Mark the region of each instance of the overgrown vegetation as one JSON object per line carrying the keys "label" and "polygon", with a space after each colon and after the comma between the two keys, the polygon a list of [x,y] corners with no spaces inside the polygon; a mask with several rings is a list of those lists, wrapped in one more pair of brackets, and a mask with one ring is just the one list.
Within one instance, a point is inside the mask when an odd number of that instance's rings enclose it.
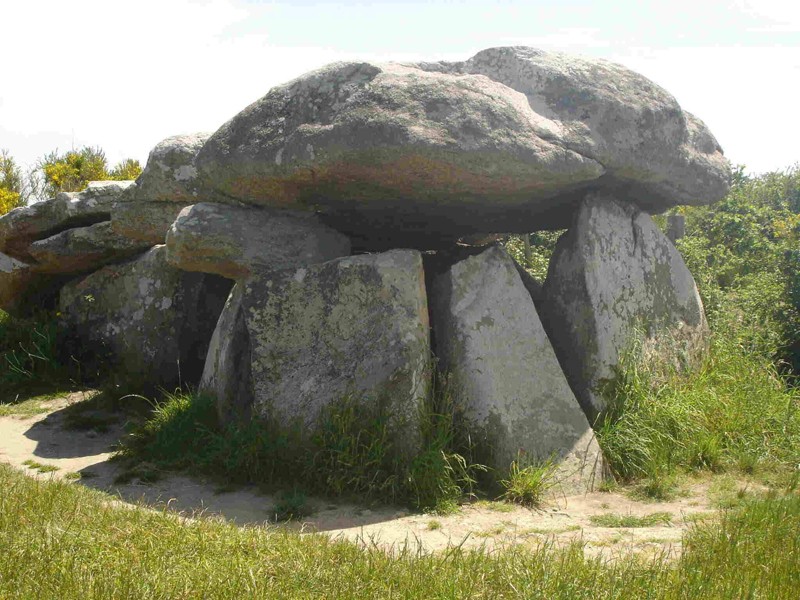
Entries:
{"label": "overgrown vegetation", "polygon": [[508,477],[500,482],[505,491],[501,498],[529,507],[539,506],[544,500],[548,490],[555,485],[554,474],[556,464],[551,460],[535,464],[526,464],[518,460],[511,464]]}
{"label": "overgrown vegetation", "polygon": [[800,391],[793,386],[800,339],[800,247],[800,171],[796,168],[751,179],[738,172],[730,195],[717,206],[682,208],[687,221],[687,236],[677,243],[698,283],[712,330],[710,351],[702,367],[689,373],[676,370],[671,361],[659,360],[659,356],[643,356],[634,349],[624,359],[613,386],[608,389],[609,410],[597,433],[613,472],[624,481],[638,481],[643,494],[661,499],[674,493],[678,476],[690,471],[734,471],[759,475],[766,482],[790,484],[800,476]]}
{"label": "overgrown vegetation", "polygon": [[66,390],[72,387],[76,371],[61,361],[57,347],[57,324],[56,317],[53,313],[41,312],[26,318],[15,318],[0,310],[0,405],[27,399],[33,396],[58,390]]}
{"label": "overgrown vegetation", "polygon": [[665,555],[646,561],[630,556],[613,560],[585,558],[581,542],[560,549],[549,543],[530,549],[515,545],[500,552],[464,551],[456,546],[441,554],[420,553],[414,542],[389,554],[376,546],[363,547],[322,535],[299,535],[285,530],[235,526],[215,520],[184,521],[166,512],[124,509],[97,492],[68,483],[36,481],[0,464],[0,596],[65,600],[73,598],[334,598],[366,597],[603,599],[678,598],[794,598],[800,582],[800,496],[770,497],[748,501],[740,508],[723,514],[719,523],[696,524],[684,540],[684,554],[676,560]]}
{"label": "overgrown vegetation", "polygon": [[104,151],[100,148],[86,146],[82,148],[61,153],[57,150],[43,157],[37,164],[37,168],[43,176],[41,187],[43,197],[53,197],[59,192],[75,192],[84,189],[90,181],[117,180],[123,180],[136,179],[142,170],[138,161],[134,159],[126,159],[110,169]]}
{"label": "overgrown vegetation", "polygon": [[102,148],[86,146],[64,152],[55,150],[42,157],[29,169],[24,171],[7,150],[0,150],[0,216],[17,207],[24,206],[30,202],[52,198],[59,192],[75,192],[83,190],[90,181],[111,180],[134,180],[141,174],[142,168],[138,160],[129,158],[123,160],[111,168]]}
{"label": "overgrown vegetation", "polygon": [[259,420],[243,423],[220,424],[213,399],[206,395],[168,394],[163,402],[155,405],[151,416],[123,441],[118,454],[134,469],[144,462],[156,470],[181,470],[213,477],[227,483],[253,483],[271,487],[291,487],[310,493],[335,496],[351,496],[391,503],[407,503],[419,509],[443,513],[455,511],[458,502],[471,493],[475,474],[484,467],[473,464],[460,452],[454,435],[452,398],[445,383],[437,386],[422,410],[421,451],[412,457],[405,456],[394,447],[396,435],[391,431],[392,417],[379,402],[364,402],[361,398],[347,397],[328,409],[315,433],[309,437],[289,428],[277,428]]}

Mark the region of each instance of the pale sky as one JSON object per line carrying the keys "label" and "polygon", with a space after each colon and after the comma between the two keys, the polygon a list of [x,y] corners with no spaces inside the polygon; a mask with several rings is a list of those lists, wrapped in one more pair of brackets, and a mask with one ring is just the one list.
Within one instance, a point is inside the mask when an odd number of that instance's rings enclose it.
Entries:
{"label": "pale sky", "polygon": [[8,149],[19,163],[30,164],[47,152],[89,145],[103,147],[111,164],[129,156],[144,164],[150,149],[162,139],[175,134],[214,130],[272,87],[327,63],[344,59],[401,60],[461,60],[491,46],[522,45],[605,58],[637,70],[671,92],[683,107],[707,122],[733,164],[744,164],[751,173],[782,169],[800,161],[800,3],[795,0],[629,0],[425,1],[363,2],[223,0],[0,0],[0,149]]}

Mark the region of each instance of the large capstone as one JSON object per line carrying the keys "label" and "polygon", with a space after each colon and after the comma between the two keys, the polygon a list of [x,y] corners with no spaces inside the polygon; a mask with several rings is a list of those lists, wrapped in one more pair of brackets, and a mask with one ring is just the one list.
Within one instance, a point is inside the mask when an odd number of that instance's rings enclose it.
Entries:
{"label": "large capstone", "polygon": [[629,203],[604,196],[593,196],[583,202],[568,232],[559,239],[551,261],[540,308],[549,334],[575,394],[592,422],[605,407],[603,389],[625,357],[634,359],[640,351],[661,352],[690,364],[705,347],[708,329],[701,300],[693,278],[678,251],[657,227],[649,215]]}
{"label": "large capstone", "polygon": [[213,273],[232,279],[246,278],[256,271],[280,270],[324,262],[350,254],[350,242],[346,236],[321,224],[314,214],[247,207],[238,207],[207,203],[201,203],[185,208],[172,225],[167,238],[168,261],[183,270]]}
{"label": "large capstone", "polygon": [[218,202],[242,202],[256,205],[321,211],[331,225],[353,237],[358,247],[440,247],[462,236],[487,232],[524,232],[564,226],[588,190],[604,190],[652,212],[683,203],[709,203],[721,198],[728,190],[729,169],[718,144],[702,122],[684,111],[670,94],[642,76],[613,63],[523,48],[492,48],[458,63],[376,64],[365,62],[336,63],[277,87],[229,121],[210,137],[194,159],[203,196]]}
{"label": "large capstone", "polygon": [[399,454],[409,456],[417,450],[420,442],[419,419],[421,404],[429,390],[429,323],[421,255],[414,250],[397,250],[379,254],[342,258],[318,265],[257,275],[238,283],[218,323],[205,368],[200,390],[216,396],[221,416],[226,420],[255,418],[311,436],[338,408],[354,402],[369,410],[378,410],[388,419],[392,444]]}
{"label": "large capstone", "polygon": [[166,260],[166,248],[161,245],[126,263],[105,267],[82,279],[70,283],[62,288],[59,305],[64,333],[64,351],[69,352],[90,371],[99,365],[114,379],[120,379],[125,383],[150,389],[158,387],[169,389],[180,384],[196,384],[200,377],[211,336],[231,286],[229,281],[215,276],[184,272],[169,265]]}
{"label": "large capstone", "polygon": [[553,461],[555,478],[563,492],[586,491],[601,480],[602,466],[601,453],[593,432],[564,375],[529,294],[511,258],[499,247],[492,248],[457,263],[436,279],[431,295],[432,317],[440,368],[448,375],[463,427],[468,431],[483,461],[494,468],[498,479],[506,476],[513,460],[522,466]]}

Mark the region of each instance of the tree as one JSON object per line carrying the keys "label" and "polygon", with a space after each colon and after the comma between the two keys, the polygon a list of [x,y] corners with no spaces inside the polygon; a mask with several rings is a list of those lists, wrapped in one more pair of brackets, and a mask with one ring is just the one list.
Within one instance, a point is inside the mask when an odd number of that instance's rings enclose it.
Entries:
{"label": "tree", "polygon": [[16,164],[14,160],[5,149],[0,152],[0,215],[4,214],[15,208],[24,205],[25,199],[23,192],[23,180],[21,170]]}
{"label": "tree", "polygon": [[129,158],[122,161],[113,168],[109,174],[110,179],[123,181],[128,180],[134,180],[142,173],[142,168],[138,160]]}
{"label": "tree", "polygon": [[43,193],[44,197],[53,197],[60,192],[76,192],[84,189],[90,181],[104,180],[108,178],[106,154],[101,149],[87,146],[79,150],[72,150],[60,155],[57,150],[47,155],[40,160],[38,166],[44,178]]}
{"label": "tree", "polygon": [[71,150],[61,155],[57,150],[43,157],[38,164],[38,170],[41,175],[38,196],[45,198],[52,198],[59,192],[77,192],[85,188],[90,181],[113,180],[128,180],[135,179],[142,171],[139,161],[134,159],[125,159],[109,171],[105,152],[101,148],[87,146],[77,150]]}

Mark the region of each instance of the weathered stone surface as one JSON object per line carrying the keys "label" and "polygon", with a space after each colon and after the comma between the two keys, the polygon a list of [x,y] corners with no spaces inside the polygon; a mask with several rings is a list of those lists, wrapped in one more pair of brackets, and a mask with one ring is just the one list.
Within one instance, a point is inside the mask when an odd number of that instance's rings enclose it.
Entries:
{"label": "weathered stone surface", "polygon": [[112,231],[111,223],[107,221],[88,226],[69,229],[50,237],[30,244],[27,252],[35,262],[32,266],[37,273],[62,274],[88,272],[110,263],[122,261],[146,250],[151,244],[133,241]]}
{"label": "weathered stone surface", "polygon": [[132,199],[143,201],[171,201],[183,203],[185,205],[197,202],[197,170],[194,164],[194,157],[210,135],[203,133],[179,135],[168,138],[157,144],[150,154],[145,168],[136,181],[137,186]]}
{"label": "weathered stone surface", "polygon": [[118,203],[111,214],[111,224],[113,232],[134,241],[146,242],[152,245],[159,245],[165,243],[167,233],[180,212],[186,205],[182,203],[172,202],[131,201]]}
{"label": "weathered stone surface", "polygon": [[603,381],[612,377],[622,355],[640,345],[680,352],[690,359],[704,347],[708,329],[701,300],[694,281],[677,250],[660,231],[649,215],[624,202],[601,196],[593,196],[583,203],[569,230],[557,243],[544,287],[544,300],[540,307],[546,327],[575,394],[592,422],[605,405],[599,389]]}
{"label": "weathered stone surface", "polygon": [[311,214],[265,209],[237,207],[206,203],[201,203],[185,208],[173,224],[167,237],[168,261],[183,270],[213,273],[232,279],[239,279],[249,276],[256,270],[279,270],[319,263],[350,255],[350,243],[347,237],[323,225]]}
{"label": "weathered stone surface", "polygon": [[71,282],[62,288],[59,307],[68,343],[65,348],[89,363],[100,361],[106,369],[113,366],[112,373],[134,383],[168,388],[180,383],[195,384],[199,379],[213,330],[231,286],[227,280],[213,276],[184,272],[170,266],[166,260],[166,249],[163,245],[154,247],[139,257],[126,263],[105,267],[80,280]]}
{"label": "weathered stone surface", "polygon": [[19,306],[28,302],[27,292],[35,278],[28,265],[4,254],[0,253],[0,309],[14,314]]}
{"label": "weathered stone surface", "polygon": [[34,241],[49,237],[70,228],[86,226],[109,220],[112,208],[126,190],[134,184],[130,181],[102,181],[89,183],[86,189],[77,193],[59,193],[55,199],[35,203],[29,206],[16,209],[0,217],[0,251],[24,261],[29,260],[28,247]]}
{"label": "weathered stone surface", "polygon": [[712,202],[722,197],[728,189],[728,164],[714,138],[700,121],[683,111],[671,95],[642,76],[606,61],[547,53],[529,48],[492,48],[464,62],[407,64],[336,63],[277,87],[229,121],[210,137],[195,159],[204,195],[217,202],[236,200],[259,205],[319,209],[333,226],[349,235],[363,238],[363,246],[415,245],[421,247],[475,233],[520,232],[563,226],[587,190],[608,190],[653,212],[678,204]]}
{"label": "weathered stone surface", "polygon": [[512,462],[543,462],[552,458],[556,466],[556,478],[564,492],[587,491],[600,481],[602,466],[601,452],[588,421],[569,386],[538,316],[535,306],[518,273],[513,260],[500,247],[493,247],[480,254],[459,262],[435,280],[431,296],[433,326],[436,333],[436,352],[441,369],[449,374],[464,423],[487,463],[495,469],[498,477],[505,477]]}
{"label": "weathered stone surface", "polygon": [[233,415],[258,417],[285,427],[299,426],[305,433],[314,432],[328,412],[350,397],[374,410],[381,406],[391,417],[395,446],[402,455],[413,452],[419,444],[419,407],[429,388],[429,325],[421,257],[417,251],[397,250],[385,253],[342,258],[318,265],[254,276],[238,284],[219,321],[208,357],[200,389],[216,395],[222,417]]}

